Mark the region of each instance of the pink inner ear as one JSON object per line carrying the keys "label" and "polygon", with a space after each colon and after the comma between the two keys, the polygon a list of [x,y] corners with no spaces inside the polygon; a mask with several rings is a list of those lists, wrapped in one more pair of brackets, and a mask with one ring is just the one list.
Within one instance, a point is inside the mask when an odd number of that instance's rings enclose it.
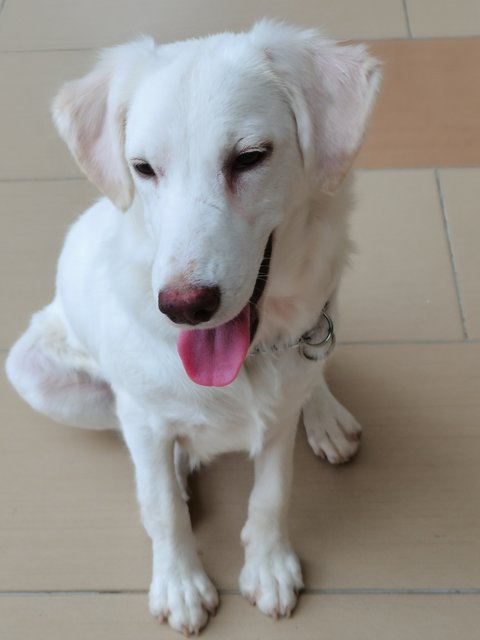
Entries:
{"label": "pink inner ear", "polygon": [[339,183],[348,169],[360,145],[381,79],[380,64],[361,45],[349,46],[339,45],[314,29],[304,30],[266,19],[256,24],[252,32],[253,42],[261,47],[274,72],[281,80],[288,93],[297,124],[298,137],[306,168],[314,181],[324,190],[333,190]]}
{"label": "pink inner ear", "polygon": [[352,163],[361,143],[375,100],[381,77],[378,62],[369,56],[363,46],[339,46],[316,33],[306,32],[305,39],[301,38],[271,55],[273,65],[279,67],[278,72],[290,80],[289,91],[297,123],[298,136],[305,164],[312,176],[324,191],[331,192],[339,185]]}
{"label": "pink inner ear", "polygon": [[[123,68],[121,51],[122,47],[118,47],[108,53],[95,69],[82,79],[68,83],[63,87],[54,104],[54,117],[60,133],[67,143],[80,166],[91,182],[120,208],[124,210],[128,208],[133,196],[133,183],[124,156],[125,130],[125,98],[122,87],[128,80],[129,67]],[[131,45],[125,45],[125,56]]]}
{"label": "pink inner ear", "polygon": [[107,115],[104,126],[99,137],[95,140],[91,148],[91,158],[90,163],[95,174],[96,184],[104,194],[112,200],[120,209],[125,210],[130,206],[133,196],[133,184],[124,156],[124,131],[125,111],[123,108],[121,113]]}

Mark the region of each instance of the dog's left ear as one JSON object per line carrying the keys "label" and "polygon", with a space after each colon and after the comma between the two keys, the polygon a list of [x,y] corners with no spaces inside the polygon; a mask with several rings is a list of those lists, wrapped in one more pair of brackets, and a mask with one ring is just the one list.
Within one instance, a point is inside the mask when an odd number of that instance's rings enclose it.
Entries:
{"label": "dog's left ear", "polygon": [[380,63],[369,55],[364,45],[341,46],[314,30],[302,30],[270,21],[263,21],[254,26],[252,37],[264,50],[271,68],[288,95],[296,121],[299,143],[308,173],[324,192],[333,192],[339,186],[353,161],[362,141],[381,81]]}

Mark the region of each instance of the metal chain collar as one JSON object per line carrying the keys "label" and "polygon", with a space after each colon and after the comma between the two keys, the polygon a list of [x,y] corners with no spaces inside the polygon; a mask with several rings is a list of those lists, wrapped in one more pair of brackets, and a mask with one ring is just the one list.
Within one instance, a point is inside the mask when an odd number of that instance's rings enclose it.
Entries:
{"label": "metal chain collar", "polygon": [[297,349],[300,355],[309,360],[314,361],[320,361],[326,359],[333,350],[336,344],[336,340],[333,323],[326,310],[328,306],[327,303],[314,327],[300,337],[296,342],[281,346],[273,345],[267,348],[256,347],[249,356],[264,354],[279,353],[290,350]]}

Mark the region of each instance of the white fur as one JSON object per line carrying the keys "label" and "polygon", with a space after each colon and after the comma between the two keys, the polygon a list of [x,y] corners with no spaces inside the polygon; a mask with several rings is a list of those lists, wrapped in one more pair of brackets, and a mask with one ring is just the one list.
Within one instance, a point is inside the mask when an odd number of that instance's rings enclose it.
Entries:
{"label": "white fur", "polygon": [[[248,357],[237,379],[225,389],[196,386],[186,375],[175,347],[179,329],[157,310],[158,291],[175,281],[216,283],[222,289],[222,307],[205,326],[217,326],[236,316],[251,296],[268,236],[275,231],[269,282],[260,303],[260,324],[253,346],[289,343],[314,325],[328,299],[335,313],[335,294],[350,249],[346,222],[351,203],[349,180],[337,190],[361,142],[380,79],[378,65],[362,47],[341,47],[319,34],[263,20],[247,34],[225,34],[158,47],[148,38],[107,51],[91,74],[64,87],[55,101],[54,116],[59,130],[87,175],[107,196],[85,212],[69,232],[59,261],[56,298],[32,319],[30,328],[11,350],[7,362],[7,375],[22,396],[36,409],[60,421],[82,426],[105,427],[120,424],[134,463],[142,518],[153,544],[153,574],[149,600],[152,613],[187,634],[202,628],[219,599],[199,560],[184,498],[186,470],[226,451],[247,450],[255,460],[255,482],[242,535],[246,557],[240,580],[242,592],[264,612],[275,617],[290,615],[302,584],[300,566],[288,539],[287,512],[296,424],[303,406],[309,440],[315,452],[337,463],[355,454],[360,427],[332,396],[323,379],[323,365],[305,360],[295,351]],[[241,176],[241,184],[232,191],[225,176],[225,161],[234,148],[271,141],[274,150],[268,161]],[[157,171],[156,179],[142,179],[130,166],[133,159],[146,159]]]}

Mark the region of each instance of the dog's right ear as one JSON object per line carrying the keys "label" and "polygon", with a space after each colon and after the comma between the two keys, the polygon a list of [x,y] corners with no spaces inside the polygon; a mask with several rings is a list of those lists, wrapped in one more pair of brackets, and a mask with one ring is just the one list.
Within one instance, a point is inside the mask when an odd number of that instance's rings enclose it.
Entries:
{"label": "dog's right ear", "polygon": [[117,206],[124,211],[129,208],[133,198],[133,183],[124,154],[125,138],[125,125],[128,103],[134,87],[154,59],[155,45],[153,39],[145,37],[134,42],[105,50],[95,68],[83,78],[66,83],[54,100],[52,108],[53,118],[59,132],[82,170],[93,184]]}
{"label": "dog's right ear", "polygon": [[296,121],[298,140],[307,173],[313,180],[313,185],[328,193],[333,193],[340,184],[352,163],[362,141],[380,84],[381,70],[379,62],[368,54],[367,50],[362,45],[344,46],[330,40],[317,30],[303,30],[269,20],[263,20],[255,25],[251,33],[255,43],[263,48],[271,70],[286,94]]}

